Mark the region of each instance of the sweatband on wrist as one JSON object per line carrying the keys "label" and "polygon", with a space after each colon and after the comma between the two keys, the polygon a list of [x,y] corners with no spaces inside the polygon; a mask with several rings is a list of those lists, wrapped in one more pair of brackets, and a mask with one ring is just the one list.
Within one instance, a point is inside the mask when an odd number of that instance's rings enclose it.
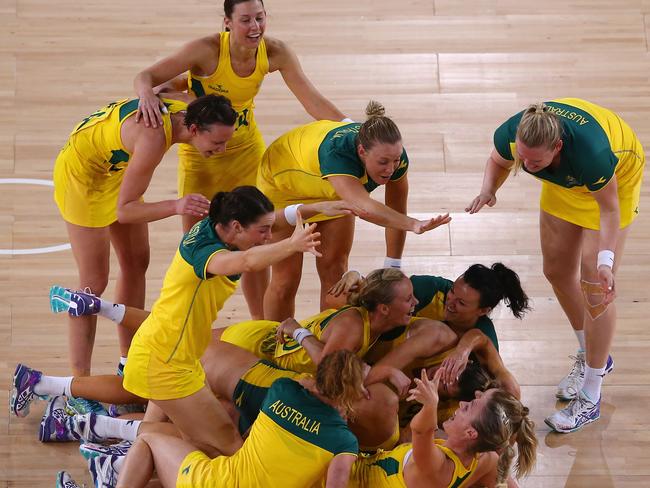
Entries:
{"label": "sweatband on wrist", "polygon": [[354,123],[354,120],[351,119],[347,117],[346,117],[342,119],[341,122],[350,123]]}
{"label": "sweatband on wrist", "polygon": [[385,257],[383,268],[392,268],[401,269],[401,259],[388,257]]}
{"label": "sweatband on wrist", "polygon": [[597,265],[597,269],[601,266],[607,266],[613,269],[614,260],[615,256],[614,252],[610,250],[602,250],[598,252]]}
{"label": "sweatband on wrist", "polygon": [[298,204],[290,205],[284,208],[284,215],[287,222],[291,225],[295,226],[297,221],[297,209],[304,204],[300,203]]}
{"label": "sweatband on wrist", "polygon": [[305,328],[300,327],[302,328],[297,328],[292,334],[292,336],[296,342],[297,342],[300,346],[305,338],[313,335],[311,331]]}

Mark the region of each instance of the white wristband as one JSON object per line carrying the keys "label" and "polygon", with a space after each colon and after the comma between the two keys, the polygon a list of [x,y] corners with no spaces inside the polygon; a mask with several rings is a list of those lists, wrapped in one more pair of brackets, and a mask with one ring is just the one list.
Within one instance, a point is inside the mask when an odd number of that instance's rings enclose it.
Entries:
{"label": "white wristband", "polygon": [[601,266],[607,266],[613,269],[614,260],[615,256],[614,252],[610,250],[602,250],[598,252],[597,265],[597,269]]}
{"label": "white wristband", "polygon": [[302,328],[297,328],[292,334],[292,336],[296,342],[300,345],[302,344],[303,340],[307,337],[312,336],[313,334],[310,330],[300,327]]}
{"label": "white wristband", "polygon": [[298,204],[286,206],[284,210],[284,215],[287,222],[291,225],[295,226],[297,221],[297,209],[304,204],[300,203]]}
{"label": "white wristband", "polygon": [[341,120],[341,122],[350,123],[354,123],[354,120],[351,119],[347,117]]}
{"label": "white wristband", "polygon": [[383,269],[384,268],[392,268],[401,269],[401,259],[395,258],[386,257],[384,261]]}

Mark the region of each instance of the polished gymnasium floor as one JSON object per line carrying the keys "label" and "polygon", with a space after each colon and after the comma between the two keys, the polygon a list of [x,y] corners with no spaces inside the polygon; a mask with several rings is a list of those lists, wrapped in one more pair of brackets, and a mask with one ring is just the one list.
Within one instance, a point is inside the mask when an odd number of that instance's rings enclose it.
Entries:
{"label": "polished gymnasium floor", "polygon": [[[411,159],[409,210],[416,216],[450,211],[454,222],[425,236],[408,236],[404,262],[406,273],[429,273],[454,278],[471,263],[502,261],[519,273],[536,309],[520,323],[501,308],[493,312],[505,360],[523,386],[523,400],[531,409],[540,443],[537,468],[522,487],[650,487],[650,439],[648,414],[650,373],[647,359],[650,252],[649,185],[643,187],[642,212],[632,230],[618,278],[619,323],[613,351],[617,370],[605,381],[601,420],[572,435],[550,434],[542,419],[556,408],[553,387],[568,370],[576,341],[542,273],[538,234],[538,183],[524,174],[506,182],[496,207],[470,217],[462,211],[479,190],[493,131],[504,119],[533,101],[570,96],[583,97],[619,112],[637,132],[646,147],[650,147],[649,36],[649,0],[547,0],[410,0],[399,2],[384,0],[267,0],[268,34],[288,42],[297,52],[310,79],[349,116],[359,120],[370,97],[383,102],[400,127]],[[51,374],[68,374],[65,318],[49,314],[47,295],[50,284],[76,285],[76,271],[71,251],[45,252],[47,247],[66,244],[66,232],[47,187],[55,157],[74,123],[107,102],[132,95],[132,78],[138,71],[189,40],[221,29],[221,5],[213,2],[155,0],[74,1],[0,0],[0,379],[0,401],[6,405],[14,366],[19,360]],[[38,402],[27,420],[10,417],[6,408],[0,409],[0,487],[53,487],[56,471],[67,468],[79,480],[90,480],[76,445],[42,445],[35,438],[44,402]],[[257,101],[256,116],[268,143],[287,129],[311,120],[276,74],[267,77]],[[155,300],[164,273],[180,237],[180,222],[174,218],[150,224],[152,258],[148,276],[147,305]],[[366,271],[380,265],[384,255],[382,229],[359,221],[350,266]],[[117,357],[115,327],[101,319],[93,363],[94,373],[113,373]],[[169,198],[175,194],[175,151],[171,151],[159,168],[146,198]],[[298,318],[316,312],[318,284],[309,258],[300,292]],[[227,304],[215,326],[221,326],[247,318],[243,299],[239,293]],[[18,178],[36,179],[40,183],[11,180]],[[111,297],[114,280],[105,295]]]}

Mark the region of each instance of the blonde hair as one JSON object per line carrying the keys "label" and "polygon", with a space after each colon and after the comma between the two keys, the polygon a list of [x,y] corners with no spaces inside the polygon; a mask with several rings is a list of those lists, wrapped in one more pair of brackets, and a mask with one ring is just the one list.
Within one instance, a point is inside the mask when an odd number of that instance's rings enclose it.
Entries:
{"label": "blonde hair", "polygon": [[[558,141],[562,139],[563,131],[561,120],[550,109],[550,107],[541,102],[539,103],[530,105],[524,112],[519,123],[516,134],[516,139],[520,141],[529,148],[534,148],[543,147],[547,149],[553,149]],[[522,167],[522,163],[519,157],[515,155],[515,171]]]}
{"label": "blonde hair", "polygon": [[392,302],[396,295],[395,284],[407,278],[399,269],[393,268],[384,268],[372,271],[360,283],[357,291],[351,293],[348,299],[348,303],[354,306],[361,306],[365,308],[369,311],[374,311],[379,304],[388,304]]}
{"label": "blonde hair", "polygon": [[377,101],[371,100],[366,107],[365,112],[368,119],[360,126],[358,137],[359,142],[365,150],[369,150],[377,143],[381,143],[394,144],[402,140],[401,134],[396,124],[390,118],[385,116],[385,109],[383,105]]}
{"label": "blonde hair", "polygon": [[342,407],[349,417],[353,412],[353,404],[362,397],[363,379],[363,364],[360,358],[350,351],[346,350],[339,350],[331,353],[324,357],[318,365],[315,377],[317,390],[336,405]]}
{"label": "blonde hair", "polygon": [[490,396],[479,418],[472,423],[478,434],[478,439],[473,448],[473,452],[484,452],[495,451],[499,453],[499,458],[497,466],[497,487],[507,480],[515,453],[511,445],[511,440],[516,443],[518,452],[515,467],[516,478],[520,478],[530,473],[535,465],[536,457],[537,440],[534,429],[534,424],[528,417],[529,409],[521,404],[519,400],[511,394],[500,389],[496,389]]}

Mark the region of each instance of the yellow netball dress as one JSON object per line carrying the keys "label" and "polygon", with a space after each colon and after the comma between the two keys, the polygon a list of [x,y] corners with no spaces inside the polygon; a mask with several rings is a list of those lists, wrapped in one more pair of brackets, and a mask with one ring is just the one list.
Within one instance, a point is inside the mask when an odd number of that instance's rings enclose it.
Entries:
{"label": "yellow netball dress", "polygon": [[322,480],[330,463],[335,456],[342,454],[358,455],[358,440],[349,430],[346,422],[334,408],[320,401],[298,383],[286,378],[276,381],[270,389],[248,437],[241,448],[231,457],[222,456],[211,460],[203,453],[197,450],[187,455],[179,467],[176,488],[221,487],[268,487],[301,488],[310,487]]}
{"label": "yellow netball dress", "polygon": [[[631,223],[639,212],[639,201],[645,161],[643,148],[632,129],[614,112],[584,100],[572,97],[546,102],[552,112],[562,120],[563,133],[560,165],[556,168],[547,168],[531,174],[542,180],[541,209],[554,216],[584,228],[598,230],[600,226],[598,204],[591,193],[599,191],[616,175],[620,212],[620,227],[624,228]],[[495,131],[494,138],[495,148],[504,159],[514,161],[517,155],[515,143],[516,133],[523,111],[508,120]]]}
{"label": "yellow netball dress", "polygon": [[[76,126],[56,160],[54,170],[54,199],[64,220],[75,225],[90,227],[105,227],[117,221],[117,202],[121,183],[131,155],[122,143],[121,132],[122,124],[137,111],[138,99],[120,101],[111,103],[88,116]],[[172,132],[170,114],[186,110],[187,104],[176,100],[162,99],[169,111],[162,115],[167,150],[171,146]]]}
{"label": "yellow netball dress", "polygon": [[[271,144],[264,154],[257,180],[257,186],[279,209],[297,203],[310,203],[327,200],[336,200],[340,198],[326,179],[331,176],[346,175],[358,179],[369,193],[379,186],[367,174],[364,166],[357,153],[357,137],[361,124],[327,121],[317,121],[294,129],[283,135]],[[400,165],[390,178],[394,181],[399,180],[406,174],[408,167],[408,158],[405,149],[402,154]]]}
{"label": "yellow netball dress", "polygon": [[297,380],[308,375],[303,373],[299,373],[283,368],[268,360],[260,360],[247,371],[239,380],[234,390],[232,400],[235,407],[239,414],[238,428],[241,435],[244,435],[256,420],[268,391],[274,382],[281,378],[287,378],[298,381]]}
{"label": "yellow netball dress", "polygon": [[[221,340],[238,346],[251,352],[261,358],[270,360],[282,367],[296,372],[315,373],[316,368],[307,351],[294,340],[290,338],[283,344],[276,342],[275,333],[279,322],[261,320],[243,322],[227,327],[221,336]],[[371,346],[370,323],[368,312],[365,308],[347,306],[337,310],[329,309],[300,322],[301,326],[310,330],[316,338],[320,340],[330,321],[341,313],[350,309],[357,310],[362,319],[363,329],[363,341],[359,350],[355,353],[359,357],[363,357]]]}
{"label": "yellow netball dress", "polygon": [[255,185],[259,164],[265,149],[265,144],[254,118],[254,98],[258,92],[264,77],[270,71],[265,42],[261,40],[257,50],[255,71],[247,77],[240,77],[232,70],[229,45],[230,32],[222,32],[219,39],[220,48],[217,68],[211,75],[203,77],[190,72],[188,78],[189,90],[198,97],[208,94],[215,94],[227,97],[238,114],[233,137],[227,144],[225,152],[204,159],[193,146],[185,144],[179,145],[178,189],[180,197],[192,193],[199,193],[210,199],[219,191],[230,191],[240,185]]}
{"label": "yellow netball dress", "polygon": [[185,235],[165,276],[160,296],[153,306],[151,313],[139,328],[131,343],[123,385],[129,391],[144,398],[162,400],[186,397],[198,391],[205,386],[205,374],[199,360],[211,340],[211,326],[224,303],[235,290],[240,276],[210,275],[207,271],[208,263],[216,253],[225,252],[229,249],[219,238],[210,219],[206,218],[199,222]]}
{"label": "yellow netball dress", "polygon": [[[404,468],[409,461],[412,454],[412,443],[402,444],[389,452],[379,452],[372,456],[358,459],[353,465],[348,488],[407,488],[403,475]],[[444,441],[440,439],[434,439],[435,446],[442,450],[446,457],[453,461],[455,467],[448,488],[462,488],[466,486],[466,482],[478,466],[478,454],[474,457],[469,467],[465,467],[462,462],[452,450],[442,445]]]}

